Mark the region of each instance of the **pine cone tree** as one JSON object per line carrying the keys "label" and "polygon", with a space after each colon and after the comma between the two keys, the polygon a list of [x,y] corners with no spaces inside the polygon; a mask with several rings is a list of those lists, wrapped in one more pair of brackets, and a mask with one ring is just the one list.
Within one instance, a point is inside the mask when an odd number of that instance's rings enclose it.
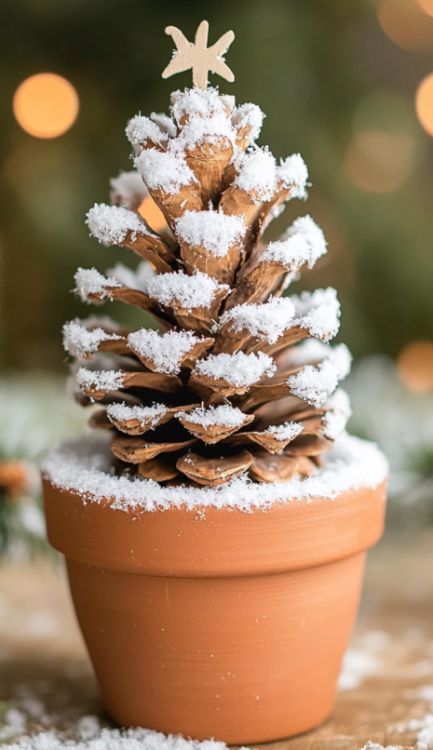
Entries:
{"label": "pine cone tree", "polygon": [[[268,149],[255,145],[264,115],[255,104],[235,105],[233,97],[220,95],[216,89],[189,89],[172,93],[171,115],[136,116],[127,124],[126,133],[133,148],[135,172],[124,173],[110,182],[113,205],[95,205],[86,216],[90,233],[103,244],[125,246],[142,259],[135,273],[119,265],[105,277],[94,269],[78,269],[75,289],[83,302],[99,304],[116,299],[153,314],[161,331],[143,329],[127,332],[105,317],[71,321],[64,326],[64,349],[78,360],[90,360],[74,368],[78,398],[84,406],[97,402],[104,408],[92,412],[91,425],[112,431],[111,447],[116,470],[163,482],[216,486],[247,472],[255,482],[277,482],[313,473],[336,436],[343,430],[350,412],[347,395],[336,387],[350,368],[350,356],[344,344],[330,349],[328,342],[338,331],[339,305],[333,288],[295,296],[282,296],[289,284],[327,252],[323,232],[308,215],[297,219],[279,242],[263,242],[263,231],[289,200],[306,197],[307,169],[298,153],[278,164]],[[142,199],[149,194],[163,213],[168,225],[157,235],[138,213]]]}

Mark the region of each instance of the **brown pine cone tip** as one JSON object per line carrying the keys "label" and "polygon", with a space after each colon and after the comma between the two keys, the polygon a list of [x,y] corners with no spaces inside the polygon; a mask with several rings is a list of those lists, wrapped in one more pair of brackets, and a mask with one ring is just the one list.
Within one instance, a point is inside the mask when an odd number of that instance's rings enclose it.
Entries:
{"label": "brown pine cone tip", "polygon": [[[325,452],[345,426],[351,411],[346,393],[337,387],[350,368],[350,355],[345,345],[327,346],[339,327],[339,304],[334,289],[322,289],[298,295],[282,296],[292,280],[327,252],[322,231],[308,215],[298,218],[277,243],[262,239],[265,228],[291,198],[305,199],[308,171],[299,153],[278,163],[267,148],[256,146],[263,116],[256,104],[235,105],[234,97],[220,95],[217,89],[189,89],[172,93],[171,115],[136,116],[127,124],[126,133],[133,148],[135,169],[111,179],[111,205],[97,204],[86,214],[90,233],[105,246],[124,246],[141,259],[134,271],[119,264],[105,275],[93,269],[77,269],[75,290],[83,302],[100,305],[108,301],[121,301],[152,314],[161,330],[124,330],[108,318],[93,317],[64,324],[64,348],[77,362],[74,375],[77,400],[84,405],[100,404],[89,420],[93,427],[112,431],[113,464],[117,470],[163,483],[217,486],[245,473],[255,482],[277,482],[310,475],[320,466]],[[168,223],[157,235],[138,212],[145,196],[151,196]]]}

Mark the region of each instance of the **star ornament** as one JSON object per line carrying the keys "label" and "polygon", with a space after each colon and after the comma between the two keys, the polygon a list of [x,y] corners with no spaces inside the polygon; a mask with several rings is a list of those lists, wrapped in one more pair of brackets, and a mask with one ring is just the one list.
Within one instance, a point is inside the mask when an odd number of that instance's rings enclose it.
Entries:
{"label": "star ornament", "polygon": [[178,28],[173,26],[166,27],[165,33],[173,38],[176,47],[173,58],[161,74],[164,79],[181,72],[192,70],[193,86],[206,90],[208,83],[208,75],[209,71],[218,75],[232,83],[235,79],[233,73],[224,61],[224,55],[235,38],[234,31],[226,31],[211,47],[207,47],[208,41],[209,24],[205,19],[199,25],[196,31],[194,43],[190,42]]}

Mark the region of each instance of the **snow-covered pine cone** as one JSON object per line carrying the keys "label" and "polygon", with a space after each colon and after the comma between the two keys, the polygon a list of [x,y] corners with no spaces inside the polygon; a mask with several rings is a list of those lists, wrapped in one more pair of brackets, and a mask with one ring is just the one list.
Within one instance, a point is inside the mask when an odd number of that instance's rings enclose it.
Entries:
{"label": "snow-covered pine cone", "polygon": [[[116,299],[154,314],[161,331],[143,329],[127,332],[105,317],[71,321],[64,326],[65,350],[79,361],[75,368],[76,395],[84,405],[98,402],[102,408],[92,413],[91,426],[111,430],[115,469],[162,482],[185,482],[216,486],[247,472],[254,482],[276,482],[313,473],[336,436],[343,430],[351,409],[346,394],[336,386],[349,370],[351,357],[345,345],[327,346],[339,327],[339,305],[334,289],[323,289],[297,296],[281,296],[290,282],[327,252],[323,232],[308,215],[296,219],[279,242],[262,242],[263,230],[291,198],[305,199],[308,171],[298,153],[278,163],[268,149],[254,145],[264,116],[255,104],[235,105],[234,99],[211,88],[204,91],[195,88],[172,93],[171,115],[135,116],[127,125],[126,134],[133,147],[135,171],[123,173],[111,181],[113,205],[95,205],[86,216],[90,233],[104,245],[121,245],[142,258],[135,273],[120,265],[106,276],[93,269],[78,269],[75,289],[83,302],[99,304]],[[149,193],[164,215],[168,225],[157,235],[137,212],[142,200]]]}

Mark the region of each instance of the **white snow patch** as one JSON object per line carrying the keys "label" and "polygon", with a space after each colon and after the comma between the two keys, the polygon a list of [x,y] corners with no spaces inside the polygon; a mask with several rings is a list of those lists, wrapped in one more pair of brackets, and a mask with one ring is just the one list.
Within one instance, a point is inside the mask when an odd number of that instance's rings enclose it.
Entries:
{"label": "white snow patch", "polygon": [[134,169],[129,171],[121,171],[117,177],[110,178],[110,200],[115,203],[125,208],[133,208],[139,205],[148,194],[147,189],[139,173]]}
{"label": "white snow patch", "polygon": [[349,396],[343,389],[337,389],[333,395],[328,400],[325,404],[326,412],[323,418],[324,428],[323,433],[325,437],[334,440],[345,430],[347,423],[352,413]]}
{"label": "white snow patch", "polygon": [[241,387],[250,386],[259,381],[266,376],[271,376],[276,371],[276,366],[272,358],[262,352],[246,354],[242,352],[238,352],[233,354],[224,353],[210,356],[197,362],[194,372],[199,375],[206,376],[214,380],[223,380],[231,384],[236,387]]}
{"label": "white snow patch", "polygon": [[84,391],[90,390],[101,391],[115,391],[123,387],[125,373],[120,370],[91,370],[80,366],[76,374],[76,382],[79,388]]}
{"label": "white snow patch", "polygon": [[210,118],[214,116],[222,115],[227,117],[229,108],[227,105],[229,100],[225,97],[220,96],[218,89],[214,87],[209,87],[205,90],[195,87],[178,90],[171,93],[171,108],[173,116],[178,123],[186,116],[188,119],[193,118]]}
{"label": "white snow patch", "polygon": [[77,740],[69,739],[63,739],[51,731],[23,737],[8,745],[8,750],[227,750],[227,745],[222,742],[211,740],[202,741],[186,739],[179,735],[165,735],[156,731],[139,728],[125,729],[97,728],[88,722],[79,732],[81,739]]}
{"label": "white snow patch", "polygon": [[150,280],[148,286],[148,293],[150,297],[157,300],[160,304],[168,306],[177,305],[189,310],[200,307],[209,308],[212,304],[218,291],[222,289],[230,290],[227,285],[218,284],[218,282],[206,274],[198,271],[190,276],[181,271],[163,274],[159,274]]}
{"label": "white snow patch", "polygon": [[289,421],[279,425],[272,425],[265,430],[263,434],[268,434],[277,440],[282,442],[287,440],[291,441],[295,439],[302,432],[303,428],[302,424],[296,423],[298,422]]}
{"label": "white snow patch", "polygon": [[149,281],[155,277],[155,272],[147,261],[141,261],[137,266],[135,270],[133,270],[121,263],[118,263],[113,267],[107,270],[107,273],[111,279],[116,280],[121,286],[142,291],[147,292]]}
{"label": "white snow patch", "polygon": [[277,181],[277,168],[275,158],[267,148],[256,148],[255,150],[241,155],[236,165],[237,173],[233,185],[249,193],[255,193],[258,202],[263,202],[272,198],[276,189]]}
{"label": "white snow patch", "polygon": [[110,289],[117,288],[122,285],[115,279],[106,277],[100,273],[95,268],[87,269],[79,267],[74,275],[75,285],[75,292],[80,298],[83,303],[90,303],[89,297],[96,294],[103,299],[110,298]]}
{"label": "white snow patch", "polygon": [[149,118],[158,125],[162,131],[166,132],[169,138],[173,138],[176,136],[177,130],[176,126],[172,118],[164,113],[158,113],[152,112]]}
{"label": "white snow patch", "polygon": [[214,488],[181,486],[175,487],[162,487],[155,481],[113,475],[109,436],[93,434],[78,440],[66,443],[48,455],[43,464],[43,472],[54,486],[80,494],[84,502],[97,502],[107,497],[111,499],[110,507],[125,511],[153,511],[179,507],[195,510],[199,507],[235,508],[244,511],[267,508],[274,503],[297,501],[311,502],[318,497],[333,500],[346,490],[362,488],[374,488],[386,479],[388,471],[387,463],[383,455],[374,444],[345,434],[338,439],[324,457],[324,465],[313,475],[304,479],[294,479],[283,483],[259,484],[244,476]]}
{"label": "white snow patch", "polygon": [[63,345],[66,352],[77,358],[83,358],[97,351],[101,342],[118,340],[122,337],[112,332],[108,332],[100,327],[97,327],[89,330],[80,320],[76,319],[63,324]]}
{"label": "white snow patch", "polygon": [[146,329],[140,329],[128,335],[128,342],[131,349],[139,356],[150,359],[154,364],[156,371],[161,373],[174,374],[179,373],[183,356],[189,352],[201,339],[191,331],[172,331],[162,334],[154,330]]}
{"label": "white snow patch", "polygon": [[129,406],[125,402],[109,404],[106,408],[107,417],[111,420],[122,422],[130,420],[138,420],[141,424],[145,424],[149,419],[151,420],[150,429],[154,429],[158,425],[159,419],[165,412],[167,408],[164,404],[156,403],[150,406]]}
{"label": "white snow patch", "polygon": [[259,106],[253,103],[244,103],[235,109],[232,115],[232,122],[238,131],[247,127],[250,131],[249,136],[249,145],[253,144],[260,134],[263,122],[265,116]]}
{"label": "white snow patch", "polygon": [[305,264],[311,269],[318,259],[326,253],[327,244],[323,232],[310,216],[306,215],[295,220],[282,239],[278,241],[269,243],[261,258],[262,262],[276,262],[280,264],[289,272],[296,272]]}
{"label": "white snow patch", "polygon": [[308,178],[308,169],[303,159],[300,154],[293,154],[280,163],[277,169],[277,173],[278,177],[286,188],[292,188],[292,196],[301,199],[305,199],[307,195],[306,189]]}
{"label": "white snow patch", "polygon": [[253,336],[265,340],[270,344],[275,343],[285,331],[294,325],[295,307],[290,298],[282,297],[278,298],[270,298],[268,302],[259,304],[243,304],[235,306],[223,314],[218,322],[218,327],[228,324],[235,331],[247,330]]}
{"label": "white snow patch", "polygon": [[366,679],[378,673],[382,664],[376,653],[360,648],[350,648],[344,655],[342,667],[338,683],[338,689],[342,691],[352,690],[361,686]]}
{"label": "white snow patch", "polygon": [[351,360],[351,356],[348,349],[343,343],[330,350],[328,358],[323,360],[317,365],[306,365],[295,374],[290,376],[287,381],[292,393],[299,398],[316,407],[322,406],[326,400],[334,391],[341,380],[346,377],[350,370]]}
{"label": "white snow patch", "polygon": [[215,407],[212,406],[207,408],[199,407],[188,412],[179,412],[175,415],[177,418],[184,417],[190,421],[205,427],[216,425],[239,427],[243,423],[245,415],[240,409],[229,404],[223,404]]}
{"label": "white snow patch", "polygon": [[313,292],[304,292],[297,296],[292,296],[289,298],[292,302],[296,311],[296,319],[295,324],[309,331],[312,336],[319,338],[326,342],[333,338],[338,332],[339,328],[340,314],[340,305],[337,296],[336,290],[332,288],[318,289]]}
{"label": "white snow patch", "polygon": [[197,182],[197,179],[181,154],[170,151],[161,152],[155,149],[149,149],[142,152],[134,161],[134,165],[141,175],[147,186],[150,190],[155,189],[160,189],[169,194],[176,194],[184,186]]}
{"label": "white snow patch", "polygon": [[129,120],[125,129],[125,133],[129,142],[135,147],[140,146],[148,142],[157,145],[165,145],[167,141],[167,133],[162,130],[159,126],[159,124],[149,117],[138,114]]}
{"label": "white snow patch", "polygon": [[86,223],[92,235],[101,243],[106,246],[123,244],[129,232],[131,235],[131,239],[135,240],[138,234],[149,234],[148,230],[136,212],[120,206],[110,206],[106,204],[95,204],[88,212],[86,216]]}
{"label": "white snow patch", "polygon": [[176,222],[176,233],[180,239],[192,246],[201,246],[216,256],[221,257],[225,256],[231,247],[239,244],[246,231],[245,221],[242,216],[231,216],[215,211],[209,210],[207,211],[186,211]]}

